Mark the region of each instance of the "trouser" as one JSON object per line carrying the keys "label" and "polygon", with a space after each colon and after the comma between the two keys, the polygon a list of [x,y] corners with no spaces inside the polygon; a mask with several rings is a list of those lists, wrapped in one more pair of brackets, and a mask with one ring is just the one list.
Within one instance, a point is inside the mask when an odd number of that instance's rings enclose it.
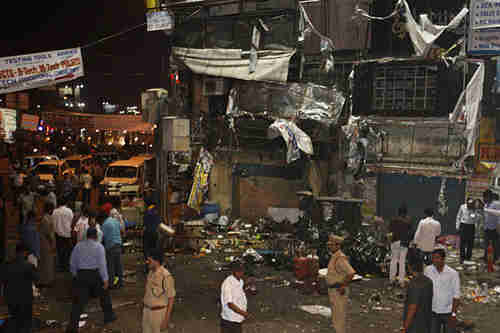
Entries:
{"label": "trouser", "polygon": [[108,290],[103,289],[103,282],[97,269],[95,270],[79,270],[76,277],[73,281],[74,283],[74,294],[69,327],[67,328],[71,331],[77,331],[80,316],[88,303],[90,297],[99,297],[100,301],[100,304],[104,314],[104,321],[109,321],[114,317],[114,313],[112,309],[111,297]]}
{"label": "trouser", "polygon": [[113,284],[112,282],[116,275],[119,279],[119,283],[120,287],[123,283],[123,269],[121,259],[121,245],[115,245],[110,248],[106,250],[106,256],[108,272],[111,287]]}
{"label": "trouser", "polygon": [[456,331],[456,324],[450,325],[449,324],[449,320],[451,316],[451,313],[441,314],[437,314],[439,313],[432,312],[431,327],[431,333],[455,333]]}
{"label": "trouser", "polygon": [[241,333],[242,331],[242,323],[234,322],[225,320],[221,318],[221,333]]}
{"label": "trouser", "polygon": [[460,223],[460,260],[470,260],[472,256],[472,252],[474,243],[475,231],[475,224],[468,224]]}
{"label": "trouser", "polygon": [[32,331],[32,318],[33,306],[32,302],[24,304],[7,304],[10,317],[8,321],[6,329],[6,333],[28,333]]}
{"label": "trouser", "polygon": [[89,206],[90,204],[90,197],[91,189],[83,189],[82,192],[82,200],[83,204]]}
{"label": "trouser", "polygon": [[144,307],[143,312],[142,333],[160,333],[161,325],[165,317],[166,312],[167,308],[166,307],[161,309],[153,310]]}
{"label": "trouser", "polygon": [[344,295],[341,295],[336,288],[329,288],[328,293],[331,306],[332,315],[331,319],[332,321],[332,325],[335,329],[335,333],[346,333],[346,321],[347,311],[348,297],[349,291],[348,293],[348,288],[344,288],[345,290]]}
{"label": "trouser", "polygon": [[405,278],[406,272],[406,259],[408,248],[404,246],[401,246],[400,241],[396,241],[391,244],[391,254],[390,273],[389,278],[390,276],[390,281],[394,281],[396,276],[396,272],[399,265],[399,283],[403,283]]}
{"label": "trouser", "polygon": [[498,248],[497,250],[498,243],[498,234],[496,230],[497,229],[485,229],[485,238],[486,242],[485,243],[484,256],[487,260],[487,250],[490,242],[492,242],[492,244],[494,251],[494,260],[496,261],[498,257]]}
{"label": "trouser", "polygon": [[71,253],[72,247],[72,242],[71,238],[68,238],[62,237],[56,234],[56,241],[57,261],[59,269],[68,270],[69,266],[69,261]]}

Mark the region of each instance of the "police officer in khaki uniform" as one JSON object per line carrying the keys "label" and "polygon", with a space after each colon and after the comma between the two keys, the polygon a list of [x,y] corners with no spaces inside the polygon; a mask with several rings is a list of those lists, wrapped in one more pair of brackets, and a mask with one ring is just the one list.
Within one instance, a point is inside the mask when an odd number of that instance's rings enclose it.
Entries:
{"label": "police officer in khaki uniform", "polygon": [[163,252],[159,249],[153,249],[149,254],[146,260],[148,265],[149,271],[147,278],[144,300],[143,321],[143,333],[157,333],[167,328],[170,318],[176,293],[175,289],[173,276],[166,268],[162,266],[163,260]]}
{"label": "police officer in khaki uniform", "polygon": [[349,263],[348,259],[344,253],[340,249],[344,238],[334,235],[330,235],[327,244],[331,254],[331,258],[328,265],[328,270],[326,278],[328,286],[328,292],[332,310],[332,325],[335,329],[336,333],[346,333],[346,310],[349,292],[348,285],[354,276],[355,272]]}

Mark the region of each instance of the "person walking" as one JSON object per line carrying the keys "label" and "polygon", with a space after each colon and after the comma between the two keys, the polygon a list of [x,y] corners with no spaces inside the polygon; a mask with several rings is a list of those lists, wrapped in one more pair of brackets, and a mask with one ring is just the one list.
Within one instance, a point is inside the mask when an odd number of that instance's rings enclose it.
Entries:
{"label": "person walking", "polygon": [[244,283],[243,279],[244,273],[244,268],[241,262],[236,261],[231,264],[232,274],[225,279],[221,286],[221,304],[222,308],[221,315],[221,333],[242,333],[242,323],[249,318],[249,313],[247,309],[247,300],[244,288]]}
{"label": "person walking", "polygon": [[44,206],[44,213],[40,225],[40,262],[39,266],[40,278],[40,287],[49,287],[53,285],[55,274],[55,258],[56,244],[54,227],[52,215],[54,208],[53,204],[50,202],[46,202]]}
{"label": "person walking", "polygon": [[441,233],[441,224],[437,220],[433,219],[434,212],[432,208],[428,208],[423,211],[426,217],[419,222],[414,238],[414,242],[416,246],[419,250],[421,255],[423,256],[424,264],[429,265],[431,264],[431,255],[436,243],[436,239]]}
{"label": "person walking", "polygon": [[119,221],[109,216],[109,210],[102,213],[107,215],[107,217],[102,225],[101,229],[103,233],[103,241],[106,252],[107,265],[111,283],[111,288],[119,288],[123,287],[123,269],[121,259],[122,245],[121,230]]}
{"label": "person walking", "polygon": [[485,238],[484,255],[484,259],[487,260],[487,252],[488,246],[491,241],[494,251],[494,261],[498,260],[498,239],[497,226],[500,222],[500,217],[494,212],[500,210],[500,201],[498,201],[498,196],[489,189],[483,192],[484,208],[484,226]]}
{"label": "person walking", "polygon": [[21,219],[20,224],[22,224],[26,223],[27,217],[30,212],[34,212],[35,200],[35,196],[28,185],[24,185],[22,192],[22,193],[19,198],[16,198],[19,202],[21,210]]}
{"label": "person walking", "polygon": [[81,313],[83,312],[91,296],[98,296],[100,300],[100,304],[104,314],[104,325],[117,319],[112,307],[111,297],[108,289],[109,285],[109,278],[106,263],[106,259],[104,247],[97,240],[97,230],[93,228],[87,229],[87,239],[80,242],[75,246],[71,254],[70,265],[70,269],[73,279],[75,295],[72,306],[69,325],[66,331],[68,333],[73,333],[78,332],[78,325]]}
{"label": "person walking", "polygon": [[433,283],[432,314],[431,329],[431,333],[456,333],[456,315],[460,300],[460,280],[458,272],[445,264],[446,251],[442,248],[437,248],[432,253],[432,265],[425,268],[424,275],[431,279]]}
{"label": "person walking", "polygon": [[36,260],[35,266],[37,266],[40,259],[40,235],[37,228],[35,216],[33,211],[29,211],[26,222],[22,226],[22,237],[21,235],[22,242],[28,252],[35,256]]}
{"label": "person walking", "polygon": [[401,330],[402,333],[431,333],[432,308],[433,292],[433,283],[428,277],[423,274],[423,263],[422,258],[418,257],[413,261],[411,262],[409,267],[413,275],[413,277],[408,286],[407,294],[404,306],[403,319],[403,324]]}
{"label": "person walking", "polygon": [[89,167],[85,166],[82,171],[82,173],[80,176],[80,181],[82,185],[82,204],[90,207],[90,197],[92,185],[92,176],[90,172]]}
{"label": "person walking", "polygon": [[[143,221],[143,250],[145,260],[149,255],[149,253],[157,247],[158,241],[158,227],[161,222],[161,218],[156,207],[152,199],[146,197],[145,202],[147,208],[144,214]],[[147,273],[148,269],[148,265],[146,263],[145,272]]]}
{"label": "person walking", "polygon": [[122,235],[122,237],[125,237],[126,229],[125,220],[121,212],[121,201],[119,196],[112,198],[111,202],[110,202],[112,207],[109,213],[109,215],[119,221]]}
{"label": "person walking", "polygon": [[462,264],[464,260],[470,260],[472,256],[472,252],[473,248],[475,235],[476,225],[478,225],[481,217],[477,212],[475,208],[474,200],[470,198],[465,202],[467,203],[461,205],[457,214],[456,221],[456,228],[459,232],[460,238],[460,263]]}
{"label": "person walking", "polygon": [[38,189],[39,195],[40,193],[40,198],[44,208],[45,208],[45,204],[48,202],[52,203],[54,210],[57,206],[57,198],[54,192],[44,185],[40,185]]}
{"label": "person walking", "polygon": [[73,238],[75,241],[75,243],[79,242],[85,239],[86,239],[86,234],[89,227],[90,212],[88,206],[83,206],[81,212],[81,213],[73,229]]}
{"label": "person walking", "polygon": [[66,205],[67,202],[64,196],[60,201],[60,206],[53,211],[52,217],[54,224],[54,228],[56,236],[56,244],[58,263],[58,268],[63,271],[68,271],[69,259],[71,252],[72,247],[71,230],[72,232],[73,211],[68,207]]}
{"label": "person walking", "polygon": [[345,239],[336,235],[330,235],[327,244],[330,250],[331,256],[328,267],[326,278],[328,289],[329,298],[332,310],[332,325],[335,329],[336,333],[346,333],[346,322],[349,291],[348,285],[352,280],[355,274],[355,271],[349,263],[347,256],[341,251],[341,245]]}
{"label": "person walking", "polygon": [[71,175],[67,172],[63,177],[64,177],[64,179],[62,183],[62,191],[61,195],[62,199],[66,201],[66,203],[71,202],[72,202],[73,196],[73,185],[71,179]]}
{"label": "person walking", "polygon": [[4,294],[10,318],[8,322],[7,332],[31,333],[32,329],[33,297],[33,283],[39,280],[39,276],[34,266],[27,261],[25,253],[26,249],[22,243],[16,244],[16,259],[11,263],[5,265],[0,270],[0,284],[3,286]]}
{"label": "person walking", "polygon": [[161,250],[157,249],[150,252],[147,261],[149,268],[149,272],[146,283],[144,299],[143,300],[144,305],[142,323],[142,333],[157,333],[168,328],[175,298],[176,292],[174,279],[170,272],[162,265],[164,256]]}
{"label": "person walking", "polygon": [[398,210],[398,216],[391,220],[389,228],[389,232],[392,234],[391,253],[390,273],[389,276],[391,285],[396,285],[396,273],[399,268],[399,285],[403,286],[405,282],[406,270],[406,258],[408,251],[410,230],[411,226],[411,221],[407,214],[407,210],[406,206],[401,206]]}

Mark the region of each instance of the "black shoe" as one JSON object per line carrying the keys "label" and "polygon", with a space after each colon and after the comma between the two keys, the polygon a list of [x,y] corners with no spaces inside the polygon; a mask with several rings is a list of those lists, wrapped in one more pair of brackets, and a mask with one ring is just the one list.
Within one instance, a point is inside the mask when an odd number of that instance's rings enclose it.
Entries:
{"label": "black shoe", "polygon": [[115,313],[112,313],[110,316],[105,318],[104,321],[104,325],[105,325],[114,321],[117,320],[117,317]]}

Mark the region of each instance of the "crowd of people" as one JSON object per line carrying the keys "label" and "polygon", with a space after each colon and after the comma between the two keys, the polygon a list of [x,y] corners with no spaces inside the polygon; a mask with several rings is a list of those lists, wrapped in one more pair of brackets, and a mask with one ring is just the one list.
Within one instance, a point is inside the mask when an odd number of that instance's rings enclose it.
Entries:
{"label": "crowd of people", "polygon": [[[392,219],[389,228],[391,239],[391,260],[389,276],[390,285],[394,287],[408,287],[402,330],[404,332],[429,332],[434,333],[447,332],[456,332],[456,315],[460,297],[460,278],[457,271],[445,264],[446,252],[445,248],[437,242],[442,230],[440,222],[435,219],[433,209],[424,209],[425,218],[415,223],[407,214],[407,210],[404,206],[399,209],[398,216]],[[471,259],[478,234],[482,233],[484,253],[482,260],[496,262],[499,256],[500,205],[499,196],[490,190],[486,190],[483,194],[483,200],[468,198],[465,203],[460,206],[456,218],[456,230],[458,236],[460,263]],[[407,267],[409,268],[411,281],[407,283]]]}

